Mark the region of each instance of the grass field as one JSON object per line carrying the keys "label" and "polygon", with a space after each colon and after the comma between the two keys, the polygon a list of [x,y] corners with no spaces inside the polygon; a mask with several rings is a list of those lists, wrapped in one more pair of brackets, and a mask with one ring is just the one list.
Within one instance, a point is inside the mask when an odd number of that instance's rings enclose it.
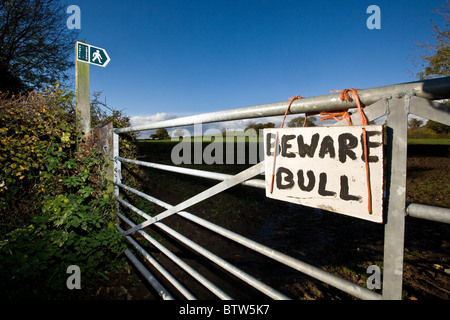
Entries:
{"label": "grass field", "polygon": [[444,138],[408,138],[408,144],[416,144],[435,145],[450,145],[450,139]]}

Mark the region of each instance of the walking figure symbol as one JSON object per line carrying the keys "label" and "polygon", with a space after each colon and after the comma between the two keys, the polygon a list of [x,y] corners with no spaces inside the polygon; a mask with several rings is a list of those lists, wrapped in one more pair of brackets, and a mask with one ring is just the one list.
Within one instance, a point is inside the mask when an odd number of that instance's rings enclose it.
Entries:
{"label": "walking figure symbol", "polygon": [[95,62],[95,60],[98,60],[99,63],[102,63],[102,60],[101,55],[99,50],[97,50],[93,53],[93,57],[92,62]]}

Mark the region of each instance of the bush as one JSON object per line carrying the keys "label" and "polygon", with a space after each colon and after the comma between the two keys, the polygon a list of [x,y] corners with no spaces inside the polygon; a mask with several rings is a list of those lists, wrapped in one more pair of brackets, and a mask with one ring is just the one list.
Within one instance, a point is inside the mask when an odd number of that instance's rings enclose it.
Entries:
{"label": "bush", "polygon": [[[107,194],[103,199],[87,199],[70,193],[69,195],[59,195],[54,198],[50,198],[45,202],[42,214],[33,216],[30,226],[23,228],[19,228],[8,234],[6,239],[0,242],[1,259],[0,257],[2,288],[2,295],[8,295],[2,298],[37,298],[44,299],[67,298],[74,296],[78,296],[79,292],[70,292],[66,286],[67,275],[66,270],[69,265],[79,265],[82,275],[84,288],[94,285],[99,278],[104,277],[104,271],[109,270],[111,261],[115,261],[125,248],[122,236],[116,230],[113,221],[113,210],[111,199]],[[90,290],[86,290],[82,293],[86,294]]]}
{"label": "bush", "polygon": [[2,284],[2,298],[39,298],[48,299],[72,297],[80,293],[66,289],[66,281],[69,276],[66,272],[68,266],[77,265],[81,268],[82,284],[85,288],[96,282],[113,261],[125,251],[125,242],[116,228],[115,206],[112,195],[106,193],[108,181],[101,174],[106,163],[102,152],[94,148],[88,147],[78,130],[73,100],[74,94],[53,86],[44,92],[12,97],[0,94],[0,228],[2,235],[0,243],[0,280]]}
{"label": "bush", "polygon": [[446,134],[450,133],[450,126],[434,121],[430,120],[428,120],[425,126],[427,128],[433,132],[437,134]]}

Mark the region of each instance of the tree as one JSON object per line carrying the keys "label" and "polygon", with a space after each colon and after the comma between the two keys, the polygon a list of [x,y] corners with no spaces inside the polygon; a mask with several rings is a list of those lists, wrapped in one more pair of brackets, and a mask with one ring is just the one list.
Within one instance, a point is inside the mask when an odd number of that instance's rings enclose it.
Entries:
{"label": "tree", "polygon": [[0,5],[0,91],[14,93],[38,90],[58,82],[64,82],[70,78],[64,73],[74,65],[69,59],[74,50],[74,46],[77,36],[77,32],[67,28],[66,21],[66,11],[59,0],[1,0]]}
{"label": "tree", "polygon": [[421,58],[424,63],[421,67],[422,71],[416,75],[421,79],[427,79],[444,76],[450,76],[450,31],[447,29],[450,21],[450,1],[447,0],[441,9],[436,10],[436,12],[444,17],[445,21],[445,29],[443,30],[440,28],[432,21],[433,30],[435,38],[435,44],[423,44],[417,43],[421,48],[428,52],[428,55],[422,56]]}
{"label": "tree", "polygon": [[416,118],[411,118],[408,122],[408,127],[412,129],[419,128],[421,125],[422,127],[423,121]]}
{"label": "tree", "polygon": [[257,133],[260,130],[267,128],[274,128],[275,126],[275,124],[271,122],[265,123],[257,123],[251,122],[246,126],[245,131],[249,129],[252,129],[256,131]]}
{"label": "tree", "polygon": [[155,134],[151,134],[150,137],[150,139],[153,139],[162,140],[170,138],[170,137],[166,129],[165,128],[161,128],[157,130]]}
{"label": "tree", "polygon": [[[287,126],[290,127],[303,127],[304,121],[305,121],[305,117],[301,116],[294,118],[288,122]],[[313,117],[308,117],[306,121],[306,127],[315,127],[316,125],[315,126],[316,117],[311,116]]]}
{"label": "tree", "polygon": [[[421,79],[427,79],[445,76],[450,76],[450,32],[448,28],[450,21],[450,1],[446,0],[442,8],[436,10],[435,12],[441,15],[445,21],[445,28],[442,30],[433,20],[432,23],[435,40],[435,44],[417,44],[422,48],[428,52],[428,55],[420,57],[424,63],[422,66],[422,71],[416,75]],[[435,121],[429,120],[424,127],[438,134],[448,134],[450,131],[450,126]],[[446,104],[450,104],[449,100],[442,102]]]}
{"label": "tree", "polygon": [[430,120],[428,120],[425,126],[425,127],[438,134],[446,134],[450,132],[450,126],[434,121]]}
{"label": "tree", "polygon": [[180,128],[176,129],[172,134],[173,139],[174,138],[179,138],[177,139],[182,140],[185,135],[185,134],[187,130],[185,129]]}

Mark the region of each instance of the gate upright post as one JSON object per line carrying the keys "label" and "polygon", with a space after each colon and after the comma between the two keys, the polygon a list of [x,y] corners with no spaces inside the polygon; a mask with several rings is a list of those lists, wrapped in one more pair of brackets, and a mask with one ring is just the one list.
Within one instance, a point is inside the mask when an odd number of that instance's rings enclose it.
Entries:
{"label": "gate upright post", "polygon": [[383,292],[383,299],[388,300],[402,300],[404,242],[405,221],[406,211],[405,205],[406,197],[407,143],[407,125],[409,110],[409,105],[410,97],[406,96],[401,98],[395,98],[388,100],[389,105],[387,117],[387,160],[389,158],[387,172],[387,209],[384,242]]}
{"label": "gate upright post", "polygon": [[119,188],[116,184],[121,183],[121,163],[118,159],[119,155],[119,135],[113,132],[113,153],[114,173],[114,193],[116,200],[119,196]]}

